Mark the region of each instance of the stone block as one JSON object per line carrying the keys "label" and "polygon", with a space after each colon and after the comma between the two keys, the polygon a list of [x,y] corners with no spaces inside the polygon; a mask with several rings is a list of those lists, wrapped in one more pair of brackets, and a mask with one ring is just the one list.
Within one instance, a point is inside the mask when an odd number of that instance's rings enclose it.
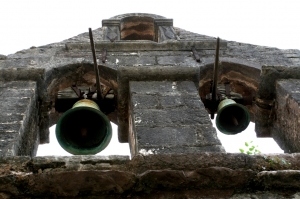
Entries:
{"label": "stone block", "polygon": [[300,190],[300,184],[298,179],[300,178],[300,171],[298,170],[285,170],[281,171],[264,171],[259,173],[258,175],[258,179],[261,183],[261,187],[267,189],[280,190],[284,190],[287,192],[291,191],[292,193],[296,190]]}
{"label": "stone block", "polygon": [[183,145],[187,145],[190,143],[194,143],[197,139],[197,134],[196,129],[193,128],[188,126],[186,127],[182,126],[184,127],[156,127],[152,128],[146,127],[136,127],[137,132],[138,130],[137,141],[140,147],[143,146],[148,146],[167,147],[171,145],[181,146]]}
{"label": "stone block", "polygon": [[173,124],[173,122],[171,118],[172,117],[167,110],[157,109],[142,109],[140,110],[136,110],[133,112],[134,116],[134,125],[137,126],[146,126],[150,128],[152,127],[161,126],[169,126]]}
{"label": "stone block", "polygon": [[191,56],[184,56],[181,55],[177,56],[158,56],[157,59],[159,65],[184,65],[195,66],[199,66],[200,64],[194,60],[195,59]]}
{"label": "stone block", "polygon": [[200,145],[202,146],[217,145],[221,145],[221,143],[217,136],[217,133],[215,128],[214,128],[210,125],[198,125],[196,130],[197,134],[197,138],[196,142]]}
{"label": "stone block", "polygon": [[272,135],[275,140],[278,144],[284,151],[289,153],[294,152],[300,152],[300,136],[299,132],[300,126],[300,113],[299,109],[300,105],[300,79],[286,79],[284,80],[277,81],[276,86],[276,104],[274,110],[276,112],[276,116],[274,124],[271,129]]}
{"label": "stone block", "polygon": [[107,63],[109,63],[109,65],[113,64],[117,65],[128,66],[140,66],[144,67],[152,65],[156,65],[156,57],[154,56],[142,56],[138,57],[136,53],[133,52],[132,54],[128,53],[129,54],[125,54],[115,55],[117,54],[112,55],[108,54],[107,59]]}
{"label": "stone block", "polygon": [[170,108],[181,107],[185,105],[185,104],[181,96],[162,96],[160,97],[159,98],[160,106],[163,108]]}
{"label": "stone block", "polygon": [[144,155],[159,154],[196,154],[210,152],[220,153],[221,152],[225,152],[225,151],[222,145],[211,145],[207,146],[178,146],[160,147],[148,146],[146,147],[144,146],[136,153]]}
{"label": "stone block", "polygon": [[158,107],[159,103],[158,99],[154,96],[144,95],[139,95],[132,93],[131,98],[133,106],[137,109],[153,109],[157,107]]}
{"label": "stone block", "polygon": [[171,82],[163,81],[146,81],[148,82],[142,81],[138,81],[140,82],[129,82],[130,90],[131,93],[142,94],[155,94],[160,93],[165,95],[168,93],[173,93],[174,91],[172,88],[172,84],[169,83]]}

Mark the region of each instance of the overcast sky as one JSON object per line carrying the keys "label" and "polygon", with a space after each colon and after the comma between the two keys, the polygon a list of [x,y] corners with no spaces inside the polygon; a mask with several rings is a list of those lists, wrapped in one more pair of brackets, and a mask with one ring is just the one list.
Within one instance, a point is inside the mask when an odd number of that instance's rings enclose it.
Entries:
{"label": "overcast sky", "polygon": [[[275,47],[285,49],[300,49],[300,1],[298,0],[225,0],[197,0],[171,1],[153,0],[147,1],[135,0],[116,0],[112,1],[88,0],[81,1],[71,0],[1,0],[0,15],[0,31],[0,54],[8,55],[23,49],[27,49],[33,46],[39,46],[61,41],[87,31],[90,26],[93,29],[101,27],[103,19],[107,19],[113,16],[126,13],[151,13],[174,19],[174,26],[190,31],[210,36],[219,37],[223,39],[259,45]],[[227,145],[232,145],[232,138]],[[242,145],[242,141],[236,141]]]}
{"label": "overcast sky", "polygon": [[173,1],[153,0],[149,1],[135,0],[116,0],[112,1],[86,0],[82,1],[70,0],[1,0],[0,13],[0,17],[1,21],[0,26],[0,53],[5,55],[14,53],[20,50],[29,48],[32,46],[40,46],[61,41],[87,31],[90,26],[93,29],[101,27],[102,19],[107,19],[116,15],[133,12],[158,14],[174,20],[174,26],[205,35],[219,37],[226,40],[230,40],[260,45],[276,47],[286,49],[300,49],[300,29],[299,25],[300,19],[300,1],[298,0],[226,0],[195,0]]}

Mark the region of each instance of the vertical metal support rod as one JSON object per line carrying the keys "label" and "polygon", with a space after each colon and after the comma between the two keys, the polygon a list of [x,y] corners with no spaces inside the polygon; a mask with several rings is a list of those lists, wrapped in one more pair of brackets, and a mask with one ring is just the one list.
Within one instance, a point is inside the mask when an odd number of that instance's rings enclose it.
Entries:
{"label": "vertical metal support rod", "polygon": [[102,91],[101,93],[100,78],[99,71],[96,57],[95,48],[93,37],[92,31],[90,27],[89,30],[89,34],[91,46],[93,56],[94,66],[95,73],[96,77],[97,95],[97,99],[100,100],[104,99],[103,98]]}
{"label": "vertical metal support rod", "polygon": [[[211,109],[215,109],[216,101],[217,101],[216,96],[218,80],[218,74],[219,58],[219,39],[220,41],[219,37],[217,38],[216,47],[215,57],[214,70],[213,78],[212,95],[212,106],[213,108]],[[216,110],[211,110],[211,119],[214,119],[214,111]]]}
{"label": "vertical metal support rod", "polygon": [[102,63],[105,63],[107,55],[107,50],[105,49],[103,49],[102,54]]}

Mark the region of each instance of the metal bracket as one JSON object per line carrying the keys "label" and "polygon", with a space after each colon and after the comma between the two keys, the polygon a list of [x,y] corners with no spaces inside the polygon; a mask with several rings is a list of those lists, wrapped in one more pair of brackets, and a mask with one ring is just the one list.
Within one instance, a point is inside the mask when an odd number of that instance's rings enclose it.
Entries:
{"label": "metal bracket", "polygon": [[197,62],[201,62],[200,57],[198,53],[195,48],[196,47],[192,47],[192,51],[195,58]]}

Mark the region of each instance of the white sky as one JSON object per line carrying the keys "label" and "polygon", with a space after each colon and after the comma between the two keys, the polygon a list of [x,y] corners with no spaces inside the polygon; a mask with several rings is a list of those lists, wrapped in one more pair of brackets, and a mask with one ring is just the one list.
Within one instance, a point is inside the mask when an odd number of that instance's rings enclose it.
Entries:
{"label": "white sky", "polygon": [[120,14],[137,12],[142,13],[151,13],[161,15],[174,20],[174,26],[205,35],[217,37],[218,36],[222,39],[267,46],[276,47],[284,49],[300,49],[300,29],[299,25],[300,19],[300,0],[198,0],[170,1],[154,0],[148,1],[134,0],[117,0],[111,1],[87,0],[83,1],[69,0],[1,0],[0,15],[0,54],[8,55],[20,50],[29,48],[32,46],[40,46],[61,41],[87,31],[90,26],[93,29],[101,27],[101,21]]}
{"label": "white sky", "polygon": [[101,21],[120,14],[136,12],[158,14],[174,20],[174,26],[198,33],[211,36],[219,37],[226,40],[230,40],[260,45],[276,47],[286,49],[300,49],[300,30],[299,26],[300,16],[300,0],[196,0],[173,1],[153,0],[149,1],[135,0],[116,0],[112,1],[86,0],[7,0],[1,0],[0,13],[0,25],[1,29],[0,36],[0,53],[5,55],[14,53],[20,50],[29,48],[32,46],[38,46],[61,41],[87,31],[90,26],[93,29],[101,27]]}

